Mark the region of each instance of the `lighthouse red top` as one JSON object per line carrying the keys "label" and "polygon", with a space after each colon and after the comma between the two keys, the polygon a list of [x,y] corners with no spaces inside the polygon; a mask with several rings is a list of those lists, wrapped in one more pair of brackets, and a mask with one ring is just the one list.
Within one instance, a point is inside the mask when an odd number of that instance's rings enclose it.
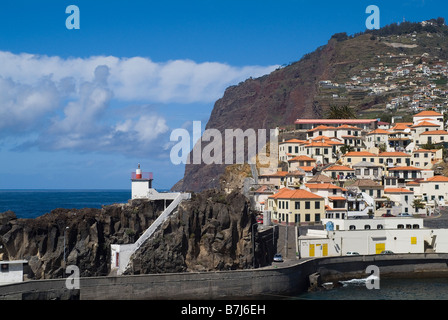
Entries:
{"label": "lighthouse red top", "polygon": [[131,179],[134,180],[153,180],[153,173],[151,172],[142,172],[140,167],[140,163],[139,162],[138,167],[135,172],[132,172]]}

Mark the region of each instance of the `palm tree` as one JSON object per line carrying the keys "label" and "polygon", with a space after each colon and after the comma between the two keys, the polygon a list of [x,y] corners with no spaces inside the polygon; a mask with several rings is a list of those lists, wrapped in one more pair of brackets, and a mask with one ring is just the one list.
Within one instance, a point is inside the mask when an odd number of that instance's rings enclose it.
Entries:
{"label": "palm tree", "polygon": [[356,115],[353,109],[347,105],[339,106],[335,105],[331,105],[328,111],[327,112],[327,118],[330,119],[351,119],[356,118]]}

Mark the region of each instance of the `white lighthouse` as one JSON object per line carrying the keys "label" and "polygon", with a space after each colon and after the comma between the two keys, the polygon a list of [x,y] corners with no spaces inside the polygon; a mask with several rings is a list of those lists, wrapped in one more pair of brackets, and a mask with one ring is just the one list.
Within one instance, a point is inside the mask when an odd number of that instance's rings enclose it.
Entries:
{"label": "white lighthouse", "polygon": [[155,190],[152,188],[152,184],[153,176],[152,172],[142,172],[139,163],[138,167],[135,172],[133,172],[131,176],[132,186],[132,199],[148,199]]}

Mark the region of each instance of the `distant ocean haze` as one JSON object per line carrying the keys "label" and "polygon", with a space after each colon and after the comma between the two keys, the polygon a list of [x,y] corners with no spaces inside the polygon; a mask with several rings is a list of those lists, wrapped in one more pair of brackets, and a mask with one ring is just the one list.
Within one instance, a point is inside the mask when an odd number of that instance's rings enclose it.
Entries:
{"label": "distant ocean haze", "polygon": [[131,196],[131,190],[54,190],[42,189],[40,190],[0,190],[0,212],[4,212],[10,210],[15,212],[17,218],[35,218],[58,208],[74,209],[91,208],[100,208],[104,205],[109,205],[115,203],[127,203]]}

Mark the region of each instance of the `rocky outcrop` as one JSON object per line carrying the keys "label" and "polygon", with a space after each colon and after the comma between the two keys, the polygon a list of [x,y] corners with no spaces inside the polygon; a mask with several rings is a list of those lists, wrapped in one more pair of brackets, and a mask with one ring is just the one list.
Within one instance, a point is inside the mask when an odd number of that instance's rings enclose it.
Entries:
{"label": "rocky outcrop", "polygon": [[228,194],[214,190],[209,190],[198,194],[194,194],[191,200],[182,204],[178,209],[178,213],[164,223],[151,239],[144,243],[131,259],[131,267],[126,274],[196,271],[229,270],[251,268],[254,262],[253,246],[255,241],[256,266],[268,264],[270,260],[264,258],[265,254],[265,247],[259,243],[260,238],[257,230],[255,216],[251,209],[247,198],[237,192]]}
{"label": "rocky outcrop", "polygon": [[[24,259],[29,260],[28,277],[34,279],[54,278],[65,277],[65,265],[76,265],[80,270],[80,275],[84,277],[107,275],[110,270],[110,244],[115,243],[119,244],[132,243],[142,234],[157,217],[163,209],[163,203],[135,200],[127,204],[118,204],[106,206],[101,209],[56,209],[44,215],[34,219],[17,219],[14,213],[10,211],[0,214],[0,254],[4,260]],[[64,246],[66,262],[64,262]]]}
{"label": "rocky outcrop", "polygon": [[[17,219],[12,211],[0,213],[0,259],[8,260],[25,259],[29,261],[27,277],[31,279],[45,279],[66,277],[65,266],[74,265],[79,268],[81,277],[104,276],[110,274],[110,245],[134,243],[152,223],[164,209],[164,201],[134,200],[126,204],[116,204],[97,209],[56,209],[47,214],[34,219]],[[176,214],[166,221],[156,232],[134,255],[131,273],[153,273],[239,269],[248,268],[253,265],[252,232],[254,230],[255,248],[257,266],[267,263],[271,259],[267,258],[265,245],[259,245],[259,238],[256,226],[251,230],[255,222],[255,217],[246,198],[237,192],[229,194],[211,190],[198,194],[194,194],[191,200],[181,203]]]}

